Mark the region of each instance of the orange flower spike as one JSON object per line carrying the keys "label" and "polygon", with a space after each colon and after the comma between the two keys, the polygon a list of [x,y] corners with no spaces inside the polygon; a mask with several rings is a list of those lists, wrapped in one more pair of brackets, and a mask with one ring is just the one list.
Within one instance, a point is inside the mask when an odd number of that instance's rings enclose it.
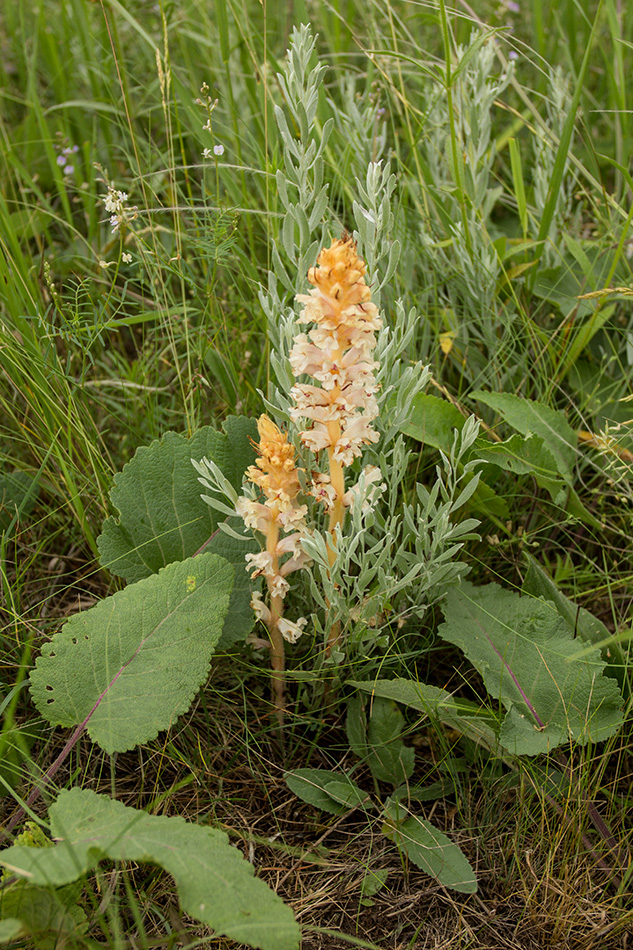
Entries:
{"label": "orange flower spike", "polygon": [[339,311],[351,306],[355,306],[370,300],[371,292],[364,279],[366,268],[365,262],[357,255],[355,243],[351,237],[343,240],[335,240],[329,248],[323,248],[317,259],[317,267],[310,268],[307,279],[326,296],[337,302]]}
{"label": "orange flower spike", "polygon": [[292,505],[300,489],[300,484],[296,467],[294,447],[288,441],[286,434],[280,430],[270,418],[263,414],[257,422],[260,441],[257,447],[259,455],[255,465],[248,468],[246,473],[249,480],[260,488],[265,496],[267,505],[275,504],[281,510],[285,510]]}

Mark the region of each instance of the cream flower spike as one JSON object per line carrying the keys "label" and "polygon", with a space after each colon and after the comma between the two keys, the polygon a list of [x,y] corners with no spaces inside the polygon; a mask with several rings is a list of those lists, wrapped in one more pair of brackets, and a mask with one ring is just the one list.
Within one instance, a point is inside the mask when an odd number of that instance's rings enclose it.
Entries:
{"label": "cream flower spike", "polygon": [[[365,281],[366,264],[357,254],[356,244],[351,237],[345,236],[320,251],[316,267],[309,269],[308,278],[314,289],[295,299],[304,306],[298,323],[315,325],[306,333],[299,334],[288,357],[295,378],[308,375],[312,382],[297,382],[290,392],[295,404],[289,413],[296,424],[306,419],[311,423],[299,432],[303,444],[314,453],[327,451],[329,472],[315,474],[308,493],[324,505],[329,517],[329,529],[333,542],[328,553],[331,568],[336,560],[336,528],[343,523],[345,512],[356,500],[359,492],[345,491],[345,469],[361,456],[364,446],[378,441],[379,436],[371,424],[380,412],[376,395],[379,388],[374,373],[379,364],[371,357],[377,343],[375,334],[382,324],[378,309],[371,299],[371,292]],[[340,623],[336,621],[329,632],[326,650],[330,652],[340,639]],[[379,479],[379,473],[364,477],[369,487]],[[363,499],[366,505],[372,502],[371,492]]]}
{"label": "cream flower spike", "polygon": [[[297,295],[297,300],[305,305],[298,322],[318,325],[307,333],[298,335],[289,357],[294,376],[309,375],[320,385],[298,383],[290,392],[296,404],[291,413],[292,421],[311,420],[313,424],[301,432],[302,442],[315,453],[327,449],[331,464],[347,467],[362,453],[362,446],[377,441],[378,435],[370,424],[379,413],[375,394],[378,388],[374,375],[378,365],[370,356],[376,345],[375,331],[383,325],[377,307],[371,301],[371,292],[365,281],[366,264],[357,254],[352,237],[334,241],[320,252],[316,267],[309,269],[308,280],[315,286],[308,295]],[[339,495],[341,486],[332,471],[332,480]]]}
{"label": "cream flower spike", "polygon": [[375,332],[383,325],[377,307],[371,300],[371,292],[365,281],[366,264],[357,254],[356,245],[351,237],[343,237],[320,251],[316,266],[309,270],[308,279],[314,288],[307,294],[297,296],[297,301],[305,305],[298,322],[316,325],[306,333],[299,334],[289,355],[290,364],[295,378],[306,375],[314,382],[298,382],[290,392],[296,405],[289,411],[295,424],[305,419],[311,422],[300,433],[303,444],[315,454],[327,450],[330,473],[316,475],[311,493],[329,512],[331,533],[342,521],[351,496],[346,492],[344,469],[361,456],[364,446],[378,441],[379,436],[371,424],[378,414],[377,392],[379,388],[374,373],[379,364],[371,357],[377,342]]}

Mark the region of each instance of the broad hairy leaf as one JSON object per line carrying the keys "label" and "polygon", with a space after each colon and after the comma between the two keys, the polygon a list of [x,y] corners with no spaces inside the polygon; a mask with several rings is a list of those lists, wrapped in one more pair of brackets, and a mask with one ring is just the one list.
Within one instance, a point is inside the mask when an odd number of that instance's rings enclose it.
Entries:
{"label": "broad hairy leaf", "polygon": [[[473,450],[477,457],[515,475],[532,474],[539,485],[547,491],[555,504],[572,511],[573,503],[580,504],[570,482],[570,475],[559,472],[560,459],[555,458],[541,436],[533,435],[525,436],[515,433],[506,441],[492,444],[479,439]],[[584,515],[585,507],[581,506]]]}
{"label": "broad hairy leaf", "polygon": [[[191,461],[207,457],[216,462],[232,485],[239,491],[245,469],[254,461],[255,455],[250,439],[257,439],[256,423],[247,417],[229,417],[225,424],[225,434],[205,426],[189,438],[170,431],[161,439],[138,449],[134,456],[115,477],[109,499],[118,511],[118,517],[107,517],[97,542],[102,566],[131,583],[150,576],[174,561],[181,561],[201,550],[218,554],[231,562],[235,568],[235,581],[225,627],[217,649],[224,650],[246,637],[254,625],[254,615],[250,605],[252,584],[245,568],[245,554],[257,549],[251,539],[242,544],[219,529],[220,514],[201,500],[202,487]],[[239,529],[242,525],[237,518],[233,528]]]}
{"label": "broad hairy leaf", "polygon": [[[251,606],[252,591],[259,589],[260,581],[252,579],[246,568],[245,553],[255,553],[260,550],[255,539],[249,539],[245,542],[241,542],[219,529],[204,548],[204,553],[214,553],[226,559],[234,567],[234,583],[221,635],[217,645],[217,651],[228,651],[237,643],[243,641],[253,628],[255,621],[255,615]],[[244,525],[235,518],[233,526],[237,531]]]}
{"label": "broad hairy leaf", "polygon": [[444,606],[446,621],[438,629],[442,637],[460,647],[482,676],[488,692],[501,701],[507,712],[498,735],[502,745],[512,753],[533,755],[546,752],[571,740],[581,743],[600,741],[615,733],[622,723],[622,697],[616,681],[603,675],[605,665],[596,649],[580,659],[572,659],[586,642],[574,637],[567,623],[550,603],[503,589],[494,583],[480,588],[464,581],[460,588],[449,591]]}
{"label": "broad hairy leaf", "polygon": [[133,457],[115,477],[110,499],[119,516],[106,519],[98,542],[101,564],[130,583],[149,576],[171,563],[194,555],[216,532],[221,515],[200,499],[202,489],[190,460],[212,459],[235,488],[239,490],[245,469],[254,461],[255,452],[248,438],[257,439],[256,422],[244,417],[229,417],[225,424],[225,434],[205,426],[189,438],[170,431],[161,439],[138,449]]}
{"label": "broad hairy leaf", "polygon": [[622,689],[626,680],[626,658],[619,643],[613,641],[613,637],[603,622],[584,608],[572,602],[559,590],[554,582],[535,559],[530,554],[525,554],[528,561],[528,568],[522,587],[523,593],[551,601],[559,614],[567,623],[570,630],[584,640],[601,648],[603,660],[608,663],[604,674],[614,677]]}
{"label": "broad hairy leaf", "polygon": [[215,554],[204,554],[173,564],[107,598],[90,609],[72,617],[43,649],[30,676],[32,697],[40,713],[54,725],[71,726],[86,722],[89,736],[109,753],[126,750],[152,739],[186,711],[209,672],[211,658],[220,637],[233,582],[233,566]]}
{"label": "broad hairy leaf", "polygon": [[11,872],[38,886],[59,887],[79,879],[105,859],[130,862],[148,862],[161,866],[175,881],[183,911],[239,943],[265,950],[299,950],[299,930],[291,911],[263,882],[254,877],[253,868],[229,842],[227,835],[220,830],[191,824],[179,817],[153,816],[88,790],[74,789],[62,791],[50,810],[51,832],[57,843],[54,848],[31,848],[19,845],[6,849],[0,856],[0,863]]}
{"label": "broad hairy leaf", "polygon": [[559,474],[557,462],[552,453],[540,436],[533,435],[526,437],[515,433],[505,441],[492,443],[487,440],[478,439],[474,448],[474,454],[483,461],[490,462],[506,470],[518,475],[527,474],[543,475],[555,479]]}
{"label": "broad hairy leaf", "polygon": [[322,810],[335,815],[340,815],[354,807],[362,807],[369,796],[344,773],[320,769],[302,768],[285,773],[284,778],[291,791],[304,801]]}
{"label": "broad hairy leaf", "polygon": [[383,832],[404,852],[414,864],[446,886],[461,893],[471,894],[477,892],[477,881],[474,871],[461,849],[442,832],[427,821],[416,816],[402,817],[408,813],[401,804],[392,801],[387,807],[388,814],[394,820],[383,825]]}
{"label": "broad hairy leaf", "polygon": [[526,437],[536,435],[540,437],[554,459],[558,473],[565,478],[571,478],[575,460],[577,439],[576,434],[568,422],[563,412],[556,410],[536,401],[506,393],[493,393],[476,391],[471,394],[471,398],[483,403],[498,412],[510,426]]}

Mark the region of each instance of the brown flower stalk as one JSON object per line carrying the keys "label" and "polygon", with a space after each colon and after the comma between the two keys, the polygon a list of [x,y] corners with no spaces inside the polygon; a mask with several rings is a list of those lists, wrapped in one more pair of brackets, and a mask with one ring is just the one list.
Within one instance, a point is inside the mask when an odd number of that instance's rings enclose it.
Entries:
{"label": "brown flower stalk", "polygon": [[236,510],[247,526],[265,536],[264,548],[257,554],[248,554],[246,558],[253,577],[262,576],[267,580],[269,606],[263,602],[258,591],[254,593],[251,604],[257,616],[268,628],[271,646],[272,684],[274,703],[279,726],[283,725],[285,706],[285,660],[284,639],[293,642],[300,636],[307,621],[303,617],[294,622],[283,619],[283,601],[289,587],[286,575],[309,564],[309,559],[299,544],[305,530],[305,515],[308,509],[297,502],[300,486],[293,447],[288,441],[286,435],[264,414],[258,420],[259,443],[256,447],[260,456],[246,471],[247,479],[260,490],[264,503],[245,496],[238,498]]}
{"label": "brown flower stalk", "polygon": [[[337,525],[342,523],[349,499],[345,491],[345,468],[361,455],[363,445],[378,441],[378,434],[370,425],[379,412],[375,393],[379,390],[373,372],[379,365],[371,356],[376,344],[375,332],[382,325],[378,310],[371,300],[371,292],[365,281],[366,264],[357,255],[355,242],[348,236],[321,250],[316,267],[309,269],[308,280],[314,287],[307,295],[297,295],[297,300],[305,305],[298,322],[317,326],[297,336],[289,357],[294,376],[309,375],[315,383],[296,383],[291,392],[296,404],[291,413],[292,420],[309,419],[312,424],[300,432],[303,443],[314,452],[327,451],[330,472],[316,475],[311,493],[329,510],[329,530],[334,540]],[[327,648],[328,654],[341,636],[337,623],[330,631]],[[333,546],[330,552],[330,567],[334,564],[336,554]]]}

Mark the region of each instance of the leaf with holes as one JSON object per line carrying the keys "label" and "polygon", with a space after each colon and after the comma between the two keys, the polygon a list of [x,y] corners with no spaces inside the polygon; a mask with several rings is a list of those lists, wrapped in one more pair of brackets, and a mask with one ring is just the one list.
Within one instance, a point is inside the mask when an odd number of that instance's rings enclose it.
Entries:
{"label": "leaf with holes", "polygon": [[44,648],[31,675],[31,692],[38,710],[51,724],[66,726],[85,724],[92,739],[109,753],[123,751],[155,738],[159,731],[169,728],[188,708],[208,674],[211,658],[221,633],[233,582],[233,567],[217,555],[205,554],[174,564],[100,602],[96,606],[71,618]]}
{"label": "leaf with holes", "polygon": [[253,868],[230,843],[225,833],[212,827],[192,825],[180,817],[153,816],[88,790],[74,789],[62,791],[50,810],[51,832],[57,842],[53,848],[32,848],[17,844],[1,853],[0,862],[9,872],[36,885],[56,888],[78,880],[104,859],[157,864],[170,874],[175,882],[183,911],[240,944],[265,950],[299,950],[299,929],[292,913],[264,882],[254,877]]}
{"label": "leaf with holes", "polygon": [[573,634],[568,624],[551,603],[503,589],[494,583],[481,588],[464,581],[460,588],[448,592],[444,607],[446,620],[438,629],[442,637],[461,648],[480,673],[490,694],[501,701],[507,711],[498,737],[502,745],[512,753],[532,755],[547,752],[570,740],[581,743],[601,741],[614,734],[621,727],[623,699],[616,681],[603,675],[605,665],[596,649],[579,658],[574,658],[582,646],[591,646]]}

